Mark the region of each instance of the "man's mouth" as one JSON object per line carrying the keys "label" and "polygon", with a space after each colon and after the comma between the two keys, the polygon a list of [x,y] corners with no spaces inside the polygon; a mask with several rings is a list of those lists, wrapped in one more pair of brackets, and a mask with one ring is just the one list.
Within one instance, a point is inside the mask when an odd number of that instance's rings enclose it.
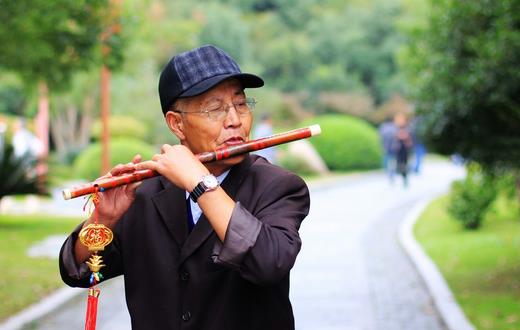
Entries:
{"label": "man's mouth", "polygon": [[231,146],[243,143],[244,141],[245,140],[241,137],[237,137],[232,137],[226,140],[225,140],[223,144],[226,146]]}

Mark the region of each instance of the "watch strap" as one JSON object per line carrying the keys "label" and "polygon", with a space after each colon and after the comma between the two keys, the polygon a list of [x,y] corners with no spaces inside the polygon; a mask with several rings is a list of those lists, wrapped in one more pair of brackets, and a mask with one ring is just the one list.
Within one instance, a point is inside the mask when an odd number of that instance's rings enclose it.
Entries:
{"label": "watch strap", "polygon": [[[197,184],[190,194],[189,194],[191,199],[196,203],[199,197],[203,194],[208,191],[211,191],[215,189],[219,186],[219,183],[217,179],[212,174],[208,174],[208,175],[203,176],[202,180]],[[204,180],[209,179],[209,182]]]}
{"label": "watch strap", "polygon": [[205,192],[206,192],[206,187],[202,181],[197,184],[197,185],[190,193],[190,198],[196,203],[199,197]]}

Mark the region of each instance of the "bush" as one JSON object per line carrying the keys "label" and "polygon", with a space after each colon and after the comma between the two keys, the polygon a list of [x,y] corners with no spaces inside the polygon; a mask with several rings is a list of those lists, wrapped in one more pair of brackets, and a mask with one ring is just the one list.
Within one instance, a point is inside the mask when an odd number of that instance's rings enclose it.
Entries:
{"label": "bush", "polygon": [[4,197],[9,195],[24,194],[31,194],[40,193],[40,190],[38,186],[38,178],[35,167],[37,163],[33,160],[30,160],[26,158],[19,158],[15,156],[13,148],[11,144],[5,144],[0,141],[0,200]]}
{"label": "bush", "polygon": [[467,166],[467,177],[463,180],[459,180],[453,183],[451,189],[450,203],[448,206],[449,213],[457,220],[461,222],[464,228],[469,229],[478,229],[481,225],[484,216],[489,206],[495,199],[497,193],[492,177],[484,172],[477,163],[472,163]]}
{"label": "bush", "polygon": [[[109,129],[111,138],[120,138],[129,137],[141,140],[145,138],[147,134],[147,127],[143,122],[131,117],[123,116],[115,115],[117,116],[111,116],[109,120]],[[101,139],[102,125],[101,121],[97,120],[94,124],[92,129],[92,133],[93,137],[99,140]]]}
{"label": "bush", "polygon": [[382,162],[382,152],[377,131],[367,123],[362,120],[350,116],[342,115],[326,115],[319,116],[305,122],[306,125],[313,124],[320,124],[322,131],[321,135],[311,138],[310,141],[323,159],[330,170],[355,170],[374,169],[380,167]]}
{"label": "bush", "polygon": [[[110,146],[111,165],[114,166],[120,163],[126,163],[132,160],[132,159],[136,154],[140,154],[144,160],[152,159],[151,158],[155,152],[152,146],[136,139],[130,138],[119,138],[111,141]],[[101,143],[94,143],[87,147],[81,155],[78,156],[74,163],[74,170],[76,175],[87,180],[95,179],[101,175]]]}

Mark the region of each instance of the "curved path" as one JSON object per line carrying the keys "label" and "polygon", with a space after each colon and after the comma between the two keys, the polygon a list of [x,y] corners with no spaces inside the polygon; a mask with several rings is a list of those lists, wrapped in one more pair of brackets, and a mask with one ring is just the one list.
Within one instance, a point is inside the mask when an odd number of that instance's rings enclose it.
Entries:
{"label": "curved path", "polygon": [[[409,188],[404,188],[398,179],[392,186],[382,173],[372,173],[311,183],[311,212],[302,225],[301,232],[303,247],[291,276],[291,296],[298,330],[403,329],[445,329],[434,307],[424,284],[398,243],[397,230],[405,215],[418,201],[435,196],[447,190],[451,181],[464,175],[462,170],[446,162],[428,162],[420,176],[411,176]],[[122,279],[105,283],[100,300],[100,314],[98,318],[98,330],[130,329],[129,319],[124,300]],[[82,329],[85,309],[85,295],[80,295],[48,316],[29,325],[25,329]]]}
{"label": "curved path", "polygon": [[430,296],[424,284],[401,247],[397,235],[399,226],[405,215],[418,201],[435,196],[447,190],[451,182],[463,175],[463,170],[445,162],[428,162],[420,176],[411,176],[408,188],[404,188],[399,180],[391,186],[383,174],[371,174],[346,179],[332,184],[314,185],[311,191],[311,213],[302,226],[301,233],[304,244],[292,276],[291,290],[298,330],[314,329],[327,330],[338,329],[397,329],[445,329],[434,307]]}

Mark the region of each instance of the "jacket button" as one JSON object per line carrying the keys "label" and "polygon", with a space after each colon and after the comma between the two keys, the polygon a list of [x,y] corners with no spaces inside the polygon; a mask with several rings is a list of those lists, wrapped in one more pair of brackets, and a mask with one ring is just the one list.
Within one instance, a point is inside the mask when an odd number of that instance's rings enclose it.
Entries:
{"label": "jacket button", "polygon": [[187,281],[189,278],[189,273],[187,271],[183,271],[182,273],[181,271],[180,278],[183,281]]}
{"label": "jacket button", "polygon": [[187,311],[183,313],[182,318],[183,321],[188,321],[191,317],[191,313],[188,311]]}

